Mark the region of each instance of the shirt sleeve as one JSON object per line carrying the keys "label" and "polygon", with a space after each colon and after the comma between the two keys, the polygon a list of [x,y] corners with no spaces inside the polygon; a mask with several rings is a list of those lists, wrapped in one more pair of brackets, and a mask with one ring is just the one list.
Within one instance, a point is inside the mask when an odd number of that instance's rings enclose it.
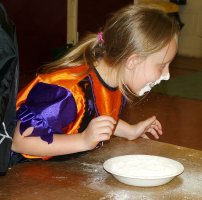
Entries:
{"label": "shirt sleeve", "polygon": [[77,106],[74,98],[71,92],[66,88],[55,85],[38,82],[32,89],[29,93],[26,100],[20,107],[17,112],[17,120],[21,120],[20,129],[20,134],[22,134],[26,129],[30,127],[34,127],[34,129],[30,136],[35,136],[42,137],[40,138],[50,144],[53,142],[53,134],[63,134],[63,128],[67,127],[68,125],[76,119],[77,113]]}

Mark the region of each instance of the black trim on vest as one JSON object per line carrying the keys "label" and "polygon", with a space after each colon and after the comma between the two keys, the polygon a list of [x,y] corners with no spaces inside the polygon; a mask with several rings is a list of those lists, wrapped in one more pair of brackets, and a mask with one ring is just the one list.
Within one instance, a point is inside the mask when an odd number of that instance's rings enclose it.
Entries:
{"label": "black trim on vest", "polygon": [[88,76],[82,80],[78,84],[79,86],[82,90],[85,96],[85,110],[84,115],[82,121],[78,130],[79,133],[85,130],[91,120],[96,116],[95,105],[95,104],[93,96],[93,90],[92,85],[91,85],[89,76]]}

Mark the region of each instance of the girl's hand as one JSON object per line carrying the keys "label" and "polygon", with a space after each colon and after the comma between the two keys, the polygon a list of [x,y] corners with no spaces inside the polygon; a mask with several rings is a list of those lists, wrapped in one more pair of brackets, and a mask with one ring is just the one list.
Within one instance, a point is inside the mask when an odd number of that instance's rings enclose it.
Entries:
{"label": "girl's hand", "polygon": [[128,137],[129,140],[133,140],[139,137],[145,138],[148,139],[150,138],[146,135],[146,133],[150,133],[155,139],[159,139],[159,135],[161,135],[163,134],[162,129],[162,127],[160,123],[156,118],[154,115],[153,117],[151,117],[134,125],[131,125]]}
{"label": "girl's hand", "polygon": [[114,127],[116,123],[116,122],[112,117],[108,116],[99,116],[99,117],[92,119],[87,127],[82,134],[84,144],[88,150],[95,148],[100,141],[104,141],[109,140],[113,132]]}

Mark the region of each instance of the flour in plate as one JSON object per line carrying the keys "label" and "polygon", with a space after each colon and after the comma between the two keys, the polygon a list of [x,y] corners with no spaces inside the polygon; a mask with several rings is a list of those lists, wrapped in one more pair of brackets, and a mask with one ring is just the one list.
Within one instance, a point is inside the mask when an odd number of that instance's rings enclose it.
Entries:
{"label": "flour in plate", "polygon": [[146,178],[161,177],[172,175],[176,173],[177,171],[176,167],[171,163],[165,159],[160,159],[153,157],[151,160],[149,157],[145,159],[146,158],[137,158],[139,157],[136,158],[131,160],[131,159],[119,161],[117,161],[115,165],[113,165],[111,170],[112,170],[114,174],[127,177],[142,177]]}

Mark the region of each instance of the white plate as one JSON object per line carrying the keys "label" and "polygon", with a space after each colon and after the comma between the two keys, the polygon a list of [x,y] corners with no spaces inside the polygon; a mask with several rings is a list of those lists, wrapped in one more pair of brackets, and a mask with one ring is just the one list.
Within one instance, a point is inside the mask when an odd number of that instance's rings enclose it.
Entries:
{"label": "white plate", "polygon": [[184,168],[182,164],[174,160],[168,158],[156,156],[148,155],[124,155],[126,156],[121,156],[112,158],[104,162],[103,166],[106,171],[112,174],[115,178],[121,182],[129,185],[147,187],[157,186],[165,184],[172,180],[175,176],[177,176],[183,172]]}

